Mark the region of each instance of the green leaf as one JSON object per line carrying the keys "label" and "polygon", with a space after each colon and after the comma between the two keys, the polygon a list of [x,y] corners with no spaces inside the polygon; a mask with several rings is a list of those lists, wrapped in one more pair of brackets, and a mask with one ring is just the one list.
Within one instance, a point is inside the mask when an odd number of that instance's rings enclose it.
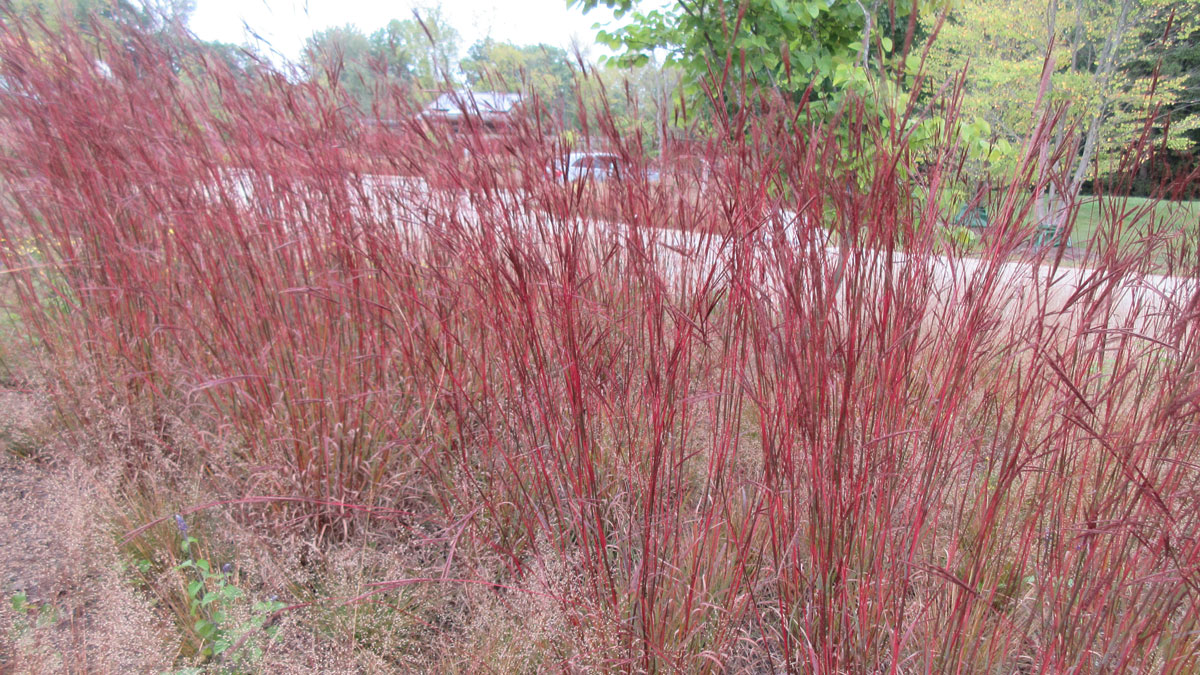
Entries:
{"label": "green leaf", "polygon": [[188,595],[194,599],[196,598],[199,592],[203,587],[203,582],[198,580],[189,583],[187,587],[187,591]]}
{"label": "green leaf", "polygon": [[774,8],[777,14],[788,27],[795,27],[797,24],[797,17],[784,0],[771,0]]}
{"label": "green leaf", "polygon": [[199,619],[194,624],[194,629],[202,638],[209,639],[215,632],[215,626],[207,620],[203,619]]}
{"label": "green leaf", "polygon": [[822,8],[820,3],[816,2],[806,2],[806,8],[811,18],[816,19],[821,12]]}
{"label": "green leaf", "polygon": [[23,591],[13,595],[11,599],[11,604],[14,610],[22,613],[26,612],[29,607],[27,600],[27,594]]}
{"label": "green leaf", "polygon": [[883,37],[881,40],[884,52],[889,53],[893,50],[894,43],[892,39],[888,37]]}

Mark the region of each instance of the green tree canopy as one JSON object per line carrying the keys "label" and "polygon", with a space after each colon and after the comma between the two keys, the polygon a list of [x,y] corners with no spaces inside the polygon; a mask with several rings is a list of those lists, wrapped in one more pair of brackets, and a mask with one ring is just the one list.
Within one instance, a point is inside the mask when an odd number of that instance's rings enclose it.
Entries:
{"label": "green tree canopy", "polygon": [[341,87],[366,109],[394,88],[422,91],[437,90],[454,81],[454,64],[457,58],[459,37],[456,30],[448,24],[438,8],[408,20],[393,20],[369,36],[353,25],[330,28],[316,33],[308,39],[303,54],[303,64],[311,78]]}
{"label": "green tree canopy", "polygon": [[377,83],[370,67],[370,42],[358,27],[349,25],[330,28],[317,32],[307,40],[303,55],[303,63],[311,78],[329,85],[341,87],[362,105],[369,106],[374,97]]}
{"label": "green tree canopy", "polygon": [[621,27],[600,32],[598,40],[619,51],[619,59],[626,64],[646,63],[655,52],[665,53],[667,65],[679,65],[692,94],[703,81],[722,85],[727,103],[743,94],[743,87],[762,86],[776,89],[796,99],[812,85],[818,110],[823,102],[836,105],[840,94],[851,87],[870,95],[880,90],[879,84],[868,86],[871,70],[896,61],[894,57],[920,29],[920,16],[936,12],[943,4],[942,0],[919,0],[915,3],[847,0],[679,0],[664,7],[645,9],[635,0],[572,0],[572,4],[587,11],[601,5],[611,8],[616,18],[628,20]]}
{"label": "green tree canopy", "polygon": [[1145,18],[1135,31],[1133,56],[1122,66],[1126,76],[1132,79],[1145,81],[1156,73],[1169,82],[1176,83],[1178,87],[1173,100],[1162,105],[1162,112],[1169,115],[1174,132],[1167,140],[1172,149],[1193,151],[1200,150],[1200,4],[1193,0],[1173,0],[1169,2],[1158,2],[1148,6]]}
{"label": "green tree canopy", "polygon": [[545,44],[520,46],[487,38],[472,45],[460,66],[468,85],[478,88],[492,87],[516,90],[526,85],[544,99],[550,100],[568,94],[574,75],[567,52],[563,49]]}
{"label": "green tree canopy", "polygon": [[[973,0],[956,4],[930,52],[928,87],[937,87],[966,68],[962,106],[965,117],[986,120],[997,137],[1017,144],[1030,133],[1043,111],[1060,108],[1066,112],[1055,132],[1060,138],[1070,128],[1081,134],[1080,150],[1061,166],[1044,168],[1067,175],[1064,198],[1073,199],[1092,172],[1098,157],[1101,171],[1113,165],[1149,122],[1153,133],[1174,147],[1187,142],[1188,124],[1166,125],[1167,117],[1156,115],[1160,108],[1186,110],[1187,76],[1179,69],[1161,68],[1165,11],[1172,6],[1179,21],[1194,22],[1200,3],[1195,0],[1052,0],[1044,6],[1017,0]],[[1178,37],[1173,48],[1186,55],[1186,37]]]}
{"label": "green tree canopy", "polygon": [[447,20],[439,6],[415,14],[411,20],[393,20],[370,36],[370,56],[376,60],[378,68],[400,73],[422,89],[431,90],[442,88],[445,83],[455,81],[454,67],[458,59],[460,37],[457,31]]}
{"label": "green tree canopy", "polygon": [[0,11],[0,21],[8,11],[18,15],[40,15],[52,29],[64,18],[73,21],[78,28],[86,29],[88,22],[95,18],[105,21],[132,21],[145,28],[160,28],[163,23],[174,21],[184,22],[194,9],[194,0],[164,0],[152,3],[132,2],[128,0],[12,0],[11,4],[6,4]]}

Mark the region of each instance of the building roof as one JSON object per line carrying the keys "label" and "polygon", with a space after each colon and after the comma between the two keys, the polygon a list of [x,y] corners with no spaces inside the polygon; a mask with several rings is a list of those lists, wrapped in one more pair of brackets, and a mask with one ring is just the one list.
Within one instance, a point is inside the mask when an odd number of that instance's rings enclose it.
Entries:
{"label": "building roof", "polygon": [[466,113],[479,114],[485,121],[510,116],[522,100],[520,93],[478,92],[467,90],[442,93],[425,108],[425,116],[452,121],[460,120]]}

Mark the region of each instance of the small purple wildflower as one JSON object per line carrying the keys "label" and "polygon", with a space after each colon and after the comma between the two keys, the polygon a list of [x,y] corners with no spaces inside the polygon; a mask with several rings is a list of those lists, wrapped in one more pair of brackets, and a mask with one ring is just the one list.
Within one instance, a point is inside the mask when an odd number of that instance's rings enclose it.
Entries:
{"label": "small purple wildflower", "polygon": [[177,514],[174,516],[176,525],[181,534],[186,537],[188,532],[188,526],[184,518],[181,514]]}
{"label": "small purple wildflower", "polygon": [[233,569],[232,563],[227,562],[222,565],[221,569],[224,574],[228,574],[232,573]]}

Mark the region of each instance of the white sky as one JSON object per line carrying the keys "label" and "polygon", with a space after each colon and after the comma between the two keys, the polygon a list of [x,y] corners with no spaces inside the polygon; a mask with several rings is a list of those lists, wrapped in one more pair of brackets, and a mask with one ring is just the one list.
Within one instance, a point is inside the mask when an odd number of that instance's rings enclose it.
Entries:
{"label": "white sky", "polygon": [[[254,43],[253,37],[244,30],[247,25],[268,42],[273,50],[290,60],[297,61],[305,40],[314,32],[328,27],[355,24],[367,35],[384,26],[392,19],[410,19],[413,9],[431,6],[434,2],[427,0],[198,0],[190,21],[191,30],[200,38],[237,44]],[[611,13],[598,8],[585,16],[577,9],[566,9],[566,0],[444,0],[441,4],[443,13],[460,34],[460,57],[465,56],[467,48],[478,40],[488,37],[517,44],[545,43],[570,50],[575,37],[585,55],[595,56],[610,52],[595,45],[593,23],[611,20]]]}

